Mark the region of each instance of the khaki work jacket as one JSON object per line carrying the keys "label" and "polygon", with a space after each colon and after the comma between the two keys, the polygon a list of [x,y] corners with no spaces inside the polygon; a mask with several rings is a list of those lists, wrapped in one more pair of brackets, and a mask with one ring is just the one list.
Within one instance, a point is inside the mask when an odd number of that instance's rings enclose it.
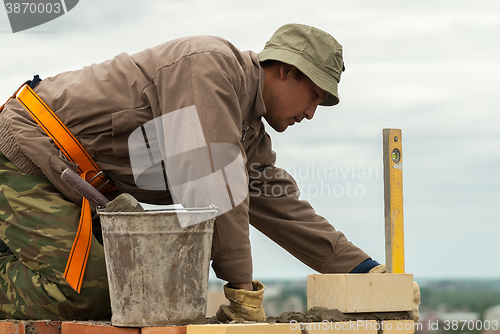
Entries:
{"label": "khaki work jacket", "polygon": [[[239,206],[216,218],[212,253],[213,267],[218,277],[235,283],[251,281],[252,277],[252,264],[249,237],[249,222],[303,262],[319,272],[348,272],[369,256],[351,243],[322,217],[316,214],[308,202],[298,199],[299,193],[297,185],[290,175],[274,166],[275,154],[272,150],[270,137],[265,131],[261,118],[266,112],[262,97],[264,73],[254,52],[241,52],[229,42],[217,37],[199,36],[174,40],[132,55],[123,53],[110,60],[75,71],[66,72],[44,79],[34,90],[58,116],[90,154],[101,169],[107,173],[120,192],[128,192],[143,202],[155,204],[172,204],[172,199],[168,191],[143,190],[136,187],[131,167],[127,141],[131,132],[152,119],[195,104],[207,143],[229,143],[239,146],[244,155],[249,185],[249,195]],[[81,197],[60,179],[61,172],[68,167],[76,169],[75,165],[69,162],[18,101],[11,100],[0,116],[0,149],[12,162],[33,174],[42,173],[67,197],[76,203],[81,203]],[[277,185],[281,191],[270,193]]]}

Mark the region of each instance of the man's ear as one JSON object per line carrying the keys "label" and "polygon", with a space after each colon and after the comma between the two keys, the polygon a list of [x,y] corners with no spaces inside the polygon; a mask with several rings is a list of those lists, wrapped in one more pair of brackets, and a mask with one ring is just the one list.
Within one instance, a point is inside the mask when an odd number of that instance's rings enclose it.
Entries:
{"label": "man's ear", "polygon": [[292,65],[284,63],[282,63],[279,68],[279,76],[281,80],[285,80],[289,75],[294,75],[291,77],[295,77],[297,69]]}

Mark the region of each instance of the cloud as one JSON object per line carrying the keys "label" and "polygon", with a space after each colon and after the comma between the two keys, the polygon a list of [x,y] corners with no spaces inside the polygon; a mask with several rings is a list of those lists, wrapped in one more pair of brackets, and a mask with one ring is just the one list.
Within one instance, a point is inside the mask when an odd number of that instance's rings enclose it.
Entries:
{"label": "cloud", "polygon": [[[0,96],[6,99],[18,85],[37,73],[45,77],[108,59],[123,51],[132,53],[177,37],[202,34],[223,36],[240,48],[260,51],[265,42],[280,25],[292,22],[311,24],[329,32],[343,44],[346,69],[339,87],[341,103],[333,108],[319,108],[313,120],[297,124],[281,135],[270,130],[279,165],[294,169],[313,164],[317,167],[375,167],[382,171],[382,128],[401,128],[403,132],[404,180],[407,257],[407,268],[417,276],[499,276],[500,268],[493,268],[485,254],[499,252],[495,237],[500,233],[497,205],[500,200],[498,169],[500,138],[498,134],[500,97],[497,91],[500,86],[500,46],[497,42],[500,31],[500,2],[492,0],[465,1],[424,0],[407,3],[395,0],[327,1],[270,1],[240,2],[226,0],[204,1],[112,1],[82,0],[75,8],[60,18],[24,33],[12,34],[5,14],[0,11],[0,38],[2,42]],[[330,185],[361,184],[367,189],[363,196],[311,196],[315,186],[321,186],[319,178],[298,178],[300,185],[319,214],[323,215],[350,238],[378,260],[383,262],[383,182],[382,178],[327,180]],[[257,233],[252,236],[256,274],[276,275],[296,272],[300,276],[310,271],[289,256],[279,254],[280,270],[269,264],[269,255],[276,248]],[[463,262],[471,259],[470,270],[463,269]]]}

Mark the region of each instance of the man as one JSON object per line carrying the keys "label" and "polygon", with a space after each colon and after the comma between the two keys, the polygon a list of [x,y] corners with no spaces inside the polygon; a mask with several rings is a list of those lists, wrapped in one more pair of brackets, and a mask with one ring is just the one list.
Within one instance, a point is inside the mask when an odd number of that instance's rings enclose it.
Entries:
{"label": "man", "polygon": [[[263,117],[278,133],[305,119],[312,119],[318,105],[332,106],[339,103],[337,88],[343,68],[342,47],[331,35],[313,27],[291,24],[278,28],[261,53],[243,52],[221,38],[204,36],[181,38],[132,55],[123,53],[108,61],[31,83],[34,92],[57,116],[116,187],[115,191],[104,194],[110,199],[125,191],[145,203],[172,204],[175,196],[168,190],[146,190],[136,185],[128,144],[129,135],[148,121],[194,106],[206,143],[225,143],[237,146],[243,154],[248,180],[249,195],[233,209],[218,217],[215,224],[211,265],[218,277],[229,282],[224,289],[231,306],[221,307],[217,316],[222,320],[265,320],[262,304],[264,285],[252,279],[252,264],[249,239],[249,223],[273,240],[305,264],[322,273],[368,272],[379,265],[313,210],[309,203],[298,199],[299,191],[293,178],[274,165],[275,157],[269,136],[264,130]],[[81,289],[69,284],[64,271],[78,230],[82,197],[60,179],[62,170],[77,168],[42,128],[18,99],[10,99],[0,115],[0,237],[11,250],[0,256],[0,317],[24,319],[97,319],[106,316],[110,310],[103,249],[99,241],[98,220],[94,220],[94,231]]]}

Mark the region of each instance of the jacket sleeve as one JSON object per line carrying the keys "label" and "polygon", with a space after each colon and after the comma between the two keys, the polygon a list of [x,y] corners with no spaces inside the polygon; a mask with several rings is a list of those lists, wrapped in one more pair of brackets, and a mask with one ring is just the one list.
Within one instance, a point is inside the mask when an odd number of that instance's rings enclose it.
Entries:
{"label": "jacket sleeve", "polygon": [[251,156],[249,153],[247,165],[249,170],[250,206],[250,223],[256,228],[309,267],[321,273],[348,273],[358,265],[369,257],[366,253],[349,241],[342,232],[338,231],[323,217],[317,214],[308,201],[299,199],[299,189],[293,177],[284,170],[275,166],[275,154],[272,150],[270,137],[266,133]]}
{"label": "jacket sleeve", "polygon": [[[244,180],[245,192],[244,200],[234,208],[216,218],[212,253],[213,267],[218,277],[236,283],[252,281],[252,264],[249,237],[248,196],[246,192],[248,180],[245,168],[246,156],[240,142],[241,136],[242,113],[240,107],[240,100],[247,94],[243,66],[229,48],[221,47],[218,52],[211,51],[189,52],[173,63],[159,69],[153,81],[156,85],[160,114],[154,115],[155,118],[164,115],[195,107],[205,142],[208,148],[213,144],[231,144],[239,150],[243,159],[241,166]],[[188,175],[200,175],[199,164],[208,164],[203,155],[194,155],[184,160],[175,162],[175,166],[167,164],[167,176],[171,185],[180,183],[180,179],[170,177],[169,169],[174,168],[181,172],[176,175],[188,181],[196,178]],[[182,204],[187,197],[198,196],[195,186],[186,193],[183,199],[177,198]],[[181,134],[175,139],[181,147],[185,140],[192,140],[189,136],[180,138]],[[208,161],[209,170],[216,172],[217,161]],[[170,146],[174,151],[179,149]]]}

